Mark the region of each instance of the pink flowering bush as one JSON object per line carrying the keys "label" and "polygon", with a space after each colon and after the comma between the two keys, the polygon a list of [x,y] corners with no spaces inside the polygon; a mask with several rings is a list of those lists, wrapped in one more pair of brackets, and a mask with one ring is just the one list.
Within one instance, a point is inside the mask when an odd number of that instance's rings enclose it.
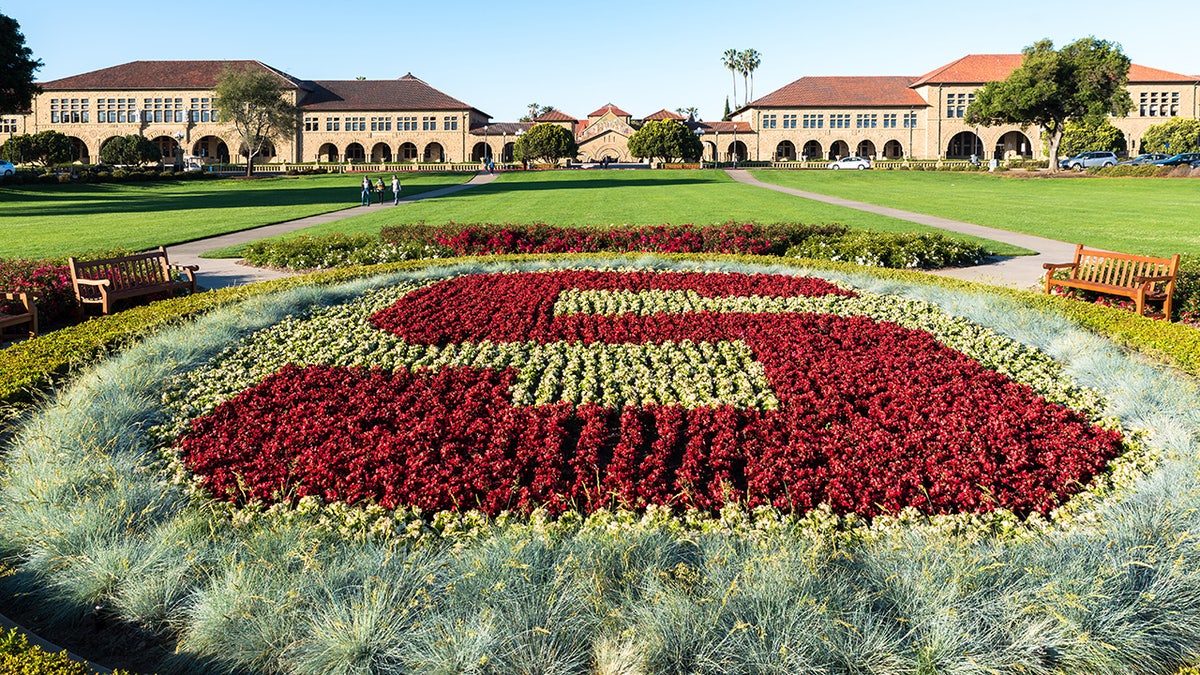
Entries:
{"label": "pink flowering bush", "polygon": [[[0,290],[32,293],[38,296],[37,303],[40,319],[45,322],[55,322],[65,320],[73,313],[75,298],[68,267],[64,264],[44,260],[0,259]],[[0,305],[0,313],[7,309]],[[16,308],[6,308],[14,312]]]}

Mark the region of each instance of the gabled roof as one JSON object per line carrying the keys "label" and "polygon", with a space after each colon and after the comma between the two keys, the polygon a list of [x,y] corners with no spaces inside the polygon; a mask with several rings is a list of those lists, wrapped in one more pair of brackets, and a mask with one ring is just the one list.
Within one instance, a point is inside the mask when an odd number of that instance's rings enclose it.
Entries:
{"label": "gabled roof", "polygon": [[475,110],[471,106],[436,89],[409,73],[397,80],[343,80],[310,82],[314,90],[300,102],[300,108],[305,111],[401,111],[434,110]]}
{"label": "gabled roof", "polygon": [[93,90],[208,89],[215,87],[225,68],[244,69],[258,69],[279,77],[285,86],[292,88],[304,88],[302,82],[294,77],[255,60],[190,60],[186,61],[136,61],[39,84],[45,90]]}
{"label": "gabled roof", "polygon": [[536,122],[578,122],[579,120],[564,113],[558,110],[551,110],[533,119]]}
{"label": "gabled roof", "polygon": [[630,113],[624,111],[610,103],[609,103],[588,115],[589,118],[600,117],[609,112],[618,117],[633,117]]}
{"label": "gabled roof", "polygon": [[[987,82],[1004,80],[1014,70],[1020,66],[1023,60],[1023,54],[984,54],[965,56],[923,75],[912,84],[913,88],[931,84],[982,84]],[[1131,83],[1174,82],[1195,82],[1199,78],[1135,64],[1131,64],[1127,80]]]}
{"label": "gabled roof", "polygon": [[794,107],[927,106],[927,102],[910,88],[913,78],[905,76],[820,76],[801,78],[742,107],[745,108]]}
{"label": "gabled roof", "polygon": [[644,121],[658,120],[673,119],[671,120],[683,121],[687,119],[687,118],[674,112],[669,111],[665,109],[662,109],[643,118]]}

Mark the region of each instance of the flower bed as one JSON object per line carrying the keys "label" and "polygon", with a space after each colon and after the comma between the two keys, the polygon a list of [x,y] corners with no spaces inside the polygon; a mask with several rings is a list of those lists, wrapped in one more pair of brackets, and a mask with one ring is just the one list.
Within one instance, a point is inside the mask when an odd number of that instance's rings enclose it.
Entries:
{"label": "flower bed", "polygon": [[867,298],[814,278],[758,275],[572,271],[467,276],[419,288],[387,291],[331,314],[285,323],[226,356],[229,364],[191,375],[175,400],[188,403],[175,423],[182,459],[213,493],[242,503],[305,497],[434,511],[478,508],[485,512],[646,507],[652,504],[712,510],[733,502],[803,511],[825,503],[840,513],[897,513],[910,506],[932,514],[1004,508],[1018,513],[1047,512],[1083,485],[1121,449],[1120,436],[1087,421],[1096,400],[1064,380],[1048,360],[976,327],[877,296]]}

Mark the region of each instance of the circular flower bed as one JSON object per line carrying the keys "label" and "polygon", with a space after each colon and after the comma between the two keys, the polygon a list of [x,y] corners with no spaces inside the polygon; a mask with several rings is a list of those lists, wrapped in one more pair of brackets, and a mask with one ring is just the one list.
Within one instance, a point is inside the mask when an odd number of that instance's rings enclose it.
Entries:
{"label": "circular flower bed", "polygon": [[1048,357],[924,304],[850,291],[821,279],[761,274],[604,271],[553,271],[470,275],[421,286],[384,289],[360,300],[268,329],[188,377],[174,392],[175,422],[164,436],[178,440],[178,455],[211,493],[238,503],[317,497],[324,501],[416,507],[428,512],[479,509],[487,515],[544,508],[551,512],[656,505],[714,510],[733,503],[803,512],[823,503],[840,513],[895,514],[910,506],[931,514],[1006,509],[1021,514],[1048,512],[1081,488],[1121,450],[1121,434],[1094,425],[1096,397],[1072,385]]}

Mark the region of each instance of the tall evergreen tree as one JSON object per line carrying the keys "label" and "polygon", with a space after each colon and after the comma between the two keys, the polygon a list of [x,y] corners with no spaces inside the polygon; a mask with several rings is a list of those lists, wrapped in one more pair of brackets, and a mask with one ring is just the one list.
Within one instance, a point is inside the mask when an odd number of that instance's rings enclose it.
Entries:
{"label": "tall evergreen tree", "polygon": [[18,21],[0,13],[0,114],[22,113],[28,110],[33,96],[40,92],[40,88],[34,83],[34,72],[42,67],[42,61],[32,58],[32,51],[25,45],[24,36],[20,31]]}

